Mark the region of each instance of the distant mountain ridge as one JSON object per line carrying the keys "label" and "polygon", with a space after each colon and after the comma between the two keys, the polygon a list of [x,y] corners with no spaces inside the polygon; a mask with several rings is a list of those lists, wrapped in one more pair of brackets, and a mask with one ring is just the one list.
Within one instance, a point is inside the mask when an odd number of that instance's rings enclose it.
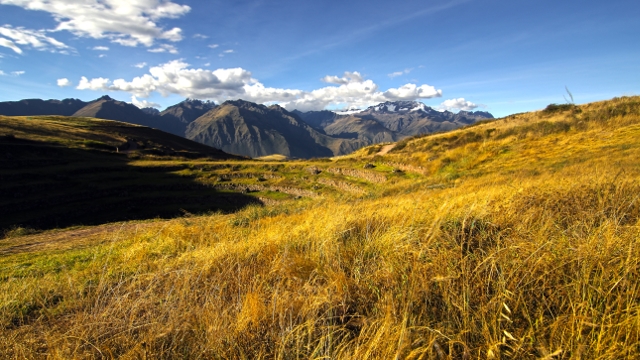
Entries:
{"label": "distant mountain ridge", "polygon": [[0,115],[17,116],[56,115],[78,117],[90,117],[120,121],[151,127],[176,135],[184,137],[187,125],[216,106],[213,102],[188,99],[170,107],[161,112],[153,108],[147,108],[141,109],[129,103],[113,99],[106,95],[92,101],[86,102],[76,99],[53,100],[27,99],[18,101],[0,102]]}
{"label": "distant mountain ridge", "polygon": [[404,137],[440,131],[447,131],[467,125],[479,120],[494,118],[490,113],[481,111],[473,112],[462,111],[455,113],[448,111],[438,111],[422,103],[414,101],[396,101],[381,103],[360,111],[352,110],[337,113],[328,111],[312,111],[304,113],[294,110],[294,113],[318,130],[328,135],[341,137],[356,133],[360,139],[368,139],[373,143],[399,140]]}
{"label": "distant mountain ridge", "polygon": [[254,157],[276,154],[305,158],[343,155],[354,151],[361,147],[382,142],[393,142],[409,136],[440,131],[448,131],[480,120],[494,118],[490,113],[479,111],[474,112],[462,111],[455,113],[448,111],[439,111],[417,101],[399,101],[382,103],[363,110],[352,110],[342,113],[325,110],[304,112],[294,110],[290,112],[279,106],[265,106],[242,100],[228,101],[218,106],[214,102],[187,99],[162,111],[152,108],[141,109],[129,103],[113,99],[106,95],[87,103],[77,99],[51,100],[29,99],[10,102],[0,102],[0,115],[23,116],[56,115],[99,118],[126,122],[151,127],[236,154]]}
{"label": "distant mountain ridge", "polygon": [[363,141],[336,138],[322,134],[303,121],[296,115],[277,105],[267,106],[240,100],[227,101],[189,124],[186,134],[187,138],[207,145],[221,149],[226,152],[255,157],[277,154],[298,158],[327,157],[342,153],[346,151],[352,151],[365,145]]}
{"label": "distant mountain ridge", "polygon": [[87,105],[87,103],[78,99],[51,100],[33,99],[23,99],[25,100],[16,101],[0,102],[0,114],[7,116],[25,116],[48,115],[55,115],[70,116],[82,108]]}

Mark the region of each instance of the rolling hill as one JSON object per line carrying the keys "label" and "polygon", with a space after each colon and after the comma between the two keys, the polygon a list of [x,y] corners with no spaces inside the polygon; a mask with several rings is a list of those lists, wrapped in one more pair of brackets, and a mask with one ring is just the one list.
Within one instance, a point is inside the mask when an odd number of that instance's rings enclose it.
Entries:
{"label": "rolling hill", "polygon": [[121,220],[173,216],[188,211],[229,210],[257,200],[237,196],[229,201],[231,194],[224,195],[174,174],[176,169],[171,167],[145,168],[130,166],[133,160],[149,158],[169,159],[198,158],[225,160],[240,158],[216,149],[150,128],[119,122],[89,118],[53,117],[0,117],[0,228],[5,229],[18,226],[46,228],[93,224]]}

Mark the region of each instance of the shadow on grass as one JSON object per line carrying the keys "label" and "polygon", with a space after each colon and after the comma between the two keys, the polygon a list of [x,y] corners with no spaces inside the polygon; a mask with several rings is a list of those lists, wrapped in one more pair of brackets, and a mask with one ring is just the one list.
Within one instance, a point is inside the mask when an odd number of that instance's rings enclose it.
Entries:
{"label": "shadow on grass", "polygon": [[197,182],[193,177],[181,176],[172,172],[178,169],[174,166],[156,167],[138,167],[130,165],[126,155],[92,149],[68,148],[49,143],[4,137],[0,139],[0,230],[21,226],[45,230],[76,225],[93,225],[117,221],[176,217],[189,213],[198,214],[212,212],[231,213],[251,204],[262,204],[254,197],[238,193],[221,192]]}

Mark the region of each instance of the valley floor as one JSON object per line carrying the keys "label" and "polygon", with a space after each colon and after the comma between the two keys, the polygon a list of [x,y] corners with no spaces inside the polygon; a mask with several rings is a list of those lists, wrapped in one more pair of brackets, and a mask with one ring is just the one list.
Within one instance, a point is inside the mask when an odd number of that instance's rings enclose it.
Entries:
{"label": "valley floor", "polygon": [[345,157],[304,161],[274,161],[136,160],[127,165],[141,169],[158,168],[220,192],[241,192],[257,200],[234,212],[188,213],[179,218],[115,223],[22,235],[27,229],[14,229],[0,244],[0,352],[6,358],[34,358],[373,359],[540,359],[615,359],[640,357],[640,98],[634,97],[517,115],[442,134],[407,139],[392,146],[375,145]]}

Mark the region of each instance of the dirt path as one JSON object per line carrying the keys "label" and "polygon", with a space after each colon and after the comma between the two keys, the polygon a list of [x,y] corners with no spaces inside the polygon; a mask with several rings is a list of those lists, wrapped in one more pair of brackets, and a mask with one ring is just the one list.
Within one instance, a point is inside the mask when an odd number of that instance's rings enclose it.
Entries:
{"label": "dirt path", "polygon": [[10,255],[22,253],[49,250],[64,250],[93,245],[104,241],[115,240],[120,232],[132,230],[137,227],[142,229],[152,224],[150,223],[115,223],[76,229],[48,231],[40,234],[21,236],[19,237],[0,240],[0,256]]}
{"label": "dirt path", "polygon": [[393,144],[383,146],[379,152],[374,155],[384,155],[386,154],[395,147],[396,144],[395,143]]}

